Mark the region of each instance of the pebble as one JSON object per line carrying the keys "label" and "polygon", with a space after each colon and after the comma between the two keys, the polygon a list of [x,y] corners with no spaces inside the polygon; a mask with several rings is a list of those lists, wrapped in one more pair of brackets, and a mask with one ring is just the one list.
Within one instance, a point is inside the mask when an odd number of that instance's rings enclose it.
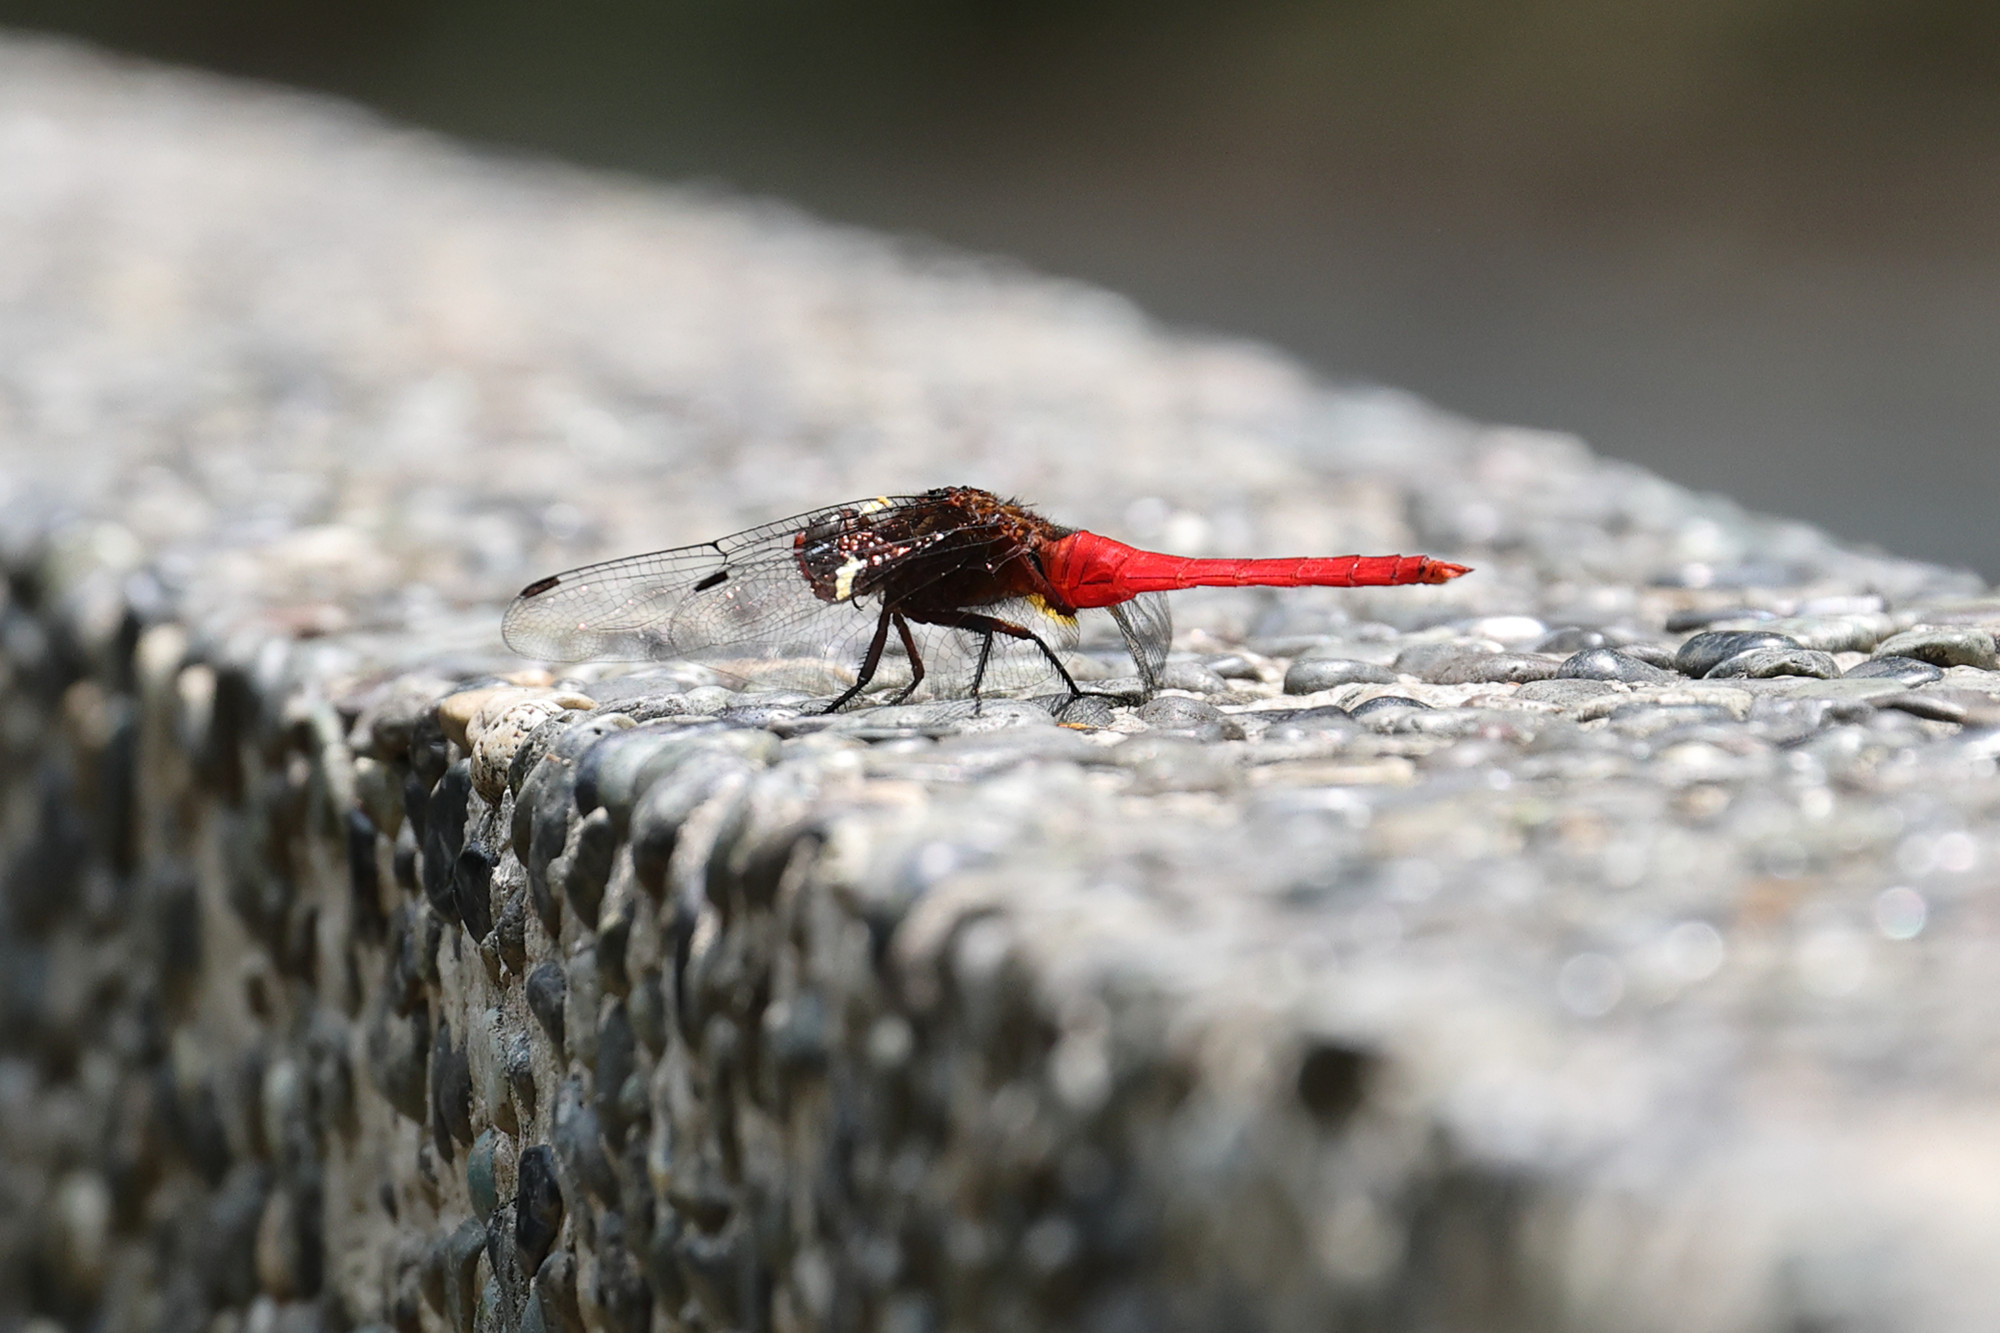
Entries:
{"label": "pebble", "polygon": [[1548,679],[1556,675],[1559,664],[1554,659],[1526,654],[1500,653],[1480,654],[1474,653],[1435,662],[1424,671],[1423,678],[1428,684],[1515,683]]}
{"label": "pebble", "polygon": [[662,891],[669,862],[683,823],[701,806],[726,787],[743,787],[759,767],[736,750],[717,745],[704,745],[691,750],[680,765],[657,781],[648,791],[632,815],[630,834],[631,854],[636,877],[641,887],[656,895]]}
{"label": "pebble", "polygon": [[1215,694],[1227,692],[1230,687],[1227,680],[1206,665],[1190,661],[1170,661],[1162,670],[1159,683],[1161,688],[1182,690],[1200,694]]}
{"label": "pebble", "polygon": [[422,878],[425,894],[433,909],[447,922],[459,921],[453,883],[453,869],[463,845],[471,786],[469,761],[461,760],[450,765],[441,776],[426,805],[422,846],[423,862]]}
{"label": "pebble", "polygon": [[1640,641],[1633,641],[1619,646],[1617,650],[1626,656],[1663,670],[1674,671],[1676,652],[1662,644]]}
{"label": "pebble", "polygon": [[1708,725],[1720,725],[1735,721],[1735,715],[1726,708],[1714,705],[1664,705],[1647,702],[1635,702],[1612,709],[1609,715],[1609,725],[1617,734],[1636,739],[1650,738],[1671,730]]}
{"label": "pebble", "polygon": [[554,1117],[553,1150],[563,1166],[568,1179],[579,1183],[604,1203],[616,1203],[617,1182],[604,1148],[597,1113],[583,1095],[581,1080],[574,1076],[565,1081],[559,1093]]}
{"label": "pebble", "polygon": [[1574,678],[1565,677],[1525,682],[1514,697],[1523,700],[1552,704],[1560,707],[1569,706],[1616,692],[1612,679]]}
{"label": "pebble", "polygon": [[1427,710],[1432,706],[1415,699],[1399,695],[1381,695],[1359,704],[1348,710],[1351,717],[1357,720],[1373,719],[1398,711],[1414,709]]}
{"label": "pebble", "polygon": [[604,890],[608,882],[619,843],[610,813],[601,807],[589,814],[578,826],[571,846],[565,854],[566,867],[561,876],[561,884],[572,909],[583,923],[594,923],[598,917]]}
{"label": "pebble", "polygon": [[1892,617],[1876,612],[1826,616],[1802,616],[1777,619],[1766,623],[1758,628],[1792,638],[1806,648],[1832,653],[1867,652],[1893,630]]}
{"label": "pebble", "polygon": [[1569,656],[1588,649],[1617,646],[1614,640],[1603,631],[1576,626],[1566,626],[1553,630],[1529,646],[1530,651]]}
{"label": "pebble", "polygon": [[627,1082],[636,1077],[639,1065],[637,1041],[623,1001],[614,999],[603,1006],[597,1033],[597,1054],[593,1069],[597,1111],[609,1144],[615,1150],[623,1146],[632,1120],[625,1095]]}
{"label": "pebble", "polygon": [[1129,739],[1105,752],[1103,762],[1125,770],[1132,775],[1132,791],[1142,794],[1228,790],[1236,784],[1239,774],[1232,760],[1213,743],[1187,736],[1168,733],[1147,733]]}
{"label": "pebble", "polygon": [[499,1199],[495,1159],[498,1139],[494,1130],[489,1128],[481,1132],[475,1139],[467,1158],[466,1170],[469,1195],[475,1212],[482,1217],[488,1216],[499,1207]]}
{"label": "pebble", "polygon": [[1116,718],[1111,702],[1103,697],[1095,694],[1086,694],[1079,696],[1047,696],[1050,714],[1062,725],[1083,728],[1108,728]]}
{"label": "pebble", "polygon": [[453,1155],[453,1142],[469,1146],[474,1137],[471,1119],[471,1078],[468,1058],[463,1048],[455,1044],[449,1024],[441,1021],[436,1028],[430,1047],[430,1095],[434,1146],[439,1156],[449,1163]]}
{"label": "pebble", "polygon": [[1599,681],[1614,681],[1637,684],[1662,684],[1678,679],[1676,673],[1655,666],[1628,654],[1609,647],[1595,647],[1579,651],[1563,661],[1554,673],[1557,678]]}
{"label": "pebble", "polygon": [[1498,652],[1501,646],[1491,641],[1470,641],[1461,639],[1436,642],[1419,642],[1401,650],[1394,659],[1393,668],[1396,674],[1415,677],[1428,680],[1431,672],[1438,667],[1467,657]]}
{"label": "pebble", "polygon": [[1777,618],[1774,612],[1757,608],[1734,607],[1730,608],[1688,609],[1674,612],[1666,618],[1665,629],[1670,633],[1682,633],[1693,630],[1702,630],[1721,621],[1738,620],[1769,620]]}
{"label": "pebble", "polygon": [[1261,738],[1268,741],[1317,740],[1352,734],[1360,730],[1353,718],[1345,709],[1328,705],[1315,708],[1272,710],[1254,715],[1267,724]]}
{"label": "pebble", "polygon": [[357,933],[368,939],[380,939],[386,929],[387,920],[382,904],[380,866],[377,854],[378,836],[375,825],[361,809],[348,811],[345,823],[349,889]]}
{"label": "pebble", "polygon": [[470,745],[472,782],[475,790],[490,804],[497,805],[508,788],[514,757],[542,725],[571,711],[593,708],[595,701],[577,693],[497,692],[475,710],[462,730]]}
{"label": "pebble", "polygon": [[544,1030],[559,1053],[564,1049],[565,1023],[564,1014],[567,990],[565,972],[560,963],[552,959],[538,964],[528,975],[524,986],[525,996],[530,1011]]}
{"label": "pebble", "polygon": [[1283,691],[1288,694],[1311,694],[1349,684],[1388,684],[1396,681],[1396,673],[1387,668],[1369,663],[1337,658],[1302,658],[1293,662],[1286,670],[1283,680]]}
{"label": "pebble", "polygon": [[1832,654],[1798,647],[1758,647],[1739,653],[1711,667],[1704,675],[1704,679],[1743,678],[1767,678],[1783,676],[1801,676],[1832,680],[1842,673]]}
{"label": "pebble", "polygon": [[[673,770],[688,750],[702,739],[702,732],[682,727],[641,727],[606,736],[580,754],[576,764],[574,798],[578,811],[587,815],[601,808],[606,809],[615,836],[622,839],[627,833],[632,808],[652,783]],[[750,733],[768,736],[767,732]]]}
{"label": "pebble", "polygon": [[1712,669],[1731,658],[1756,648],[1800,648],[1799,644],[1785,636],[1762,631],[1723,630],[1697,633],[1681,645],[1674,658],[1674,666],[1681,674],[1698,679],[1707,676]]}
{"label": "pebble", "polygon": [[1912,686],[1920,685],[1942,679],[1946,673],[1942,667],[1916,658],[1898,655],[1875,656],[1851,667],[1843,675],[1850,679],[1882,679]]}
{"label": "pebble", "polygon": [[1899,657],[1913,658],[1942,668],[1962,665],[1990,672],[1999,667],[1993,634],[1988,630],[1937,626],[1918,626],[1889,637],[1876,645],[1873,654],[1876,658]]}
{"label": "pebble", "polygon": [[425,1123],[427,1106],[427,1060],[430,1042],[428,1015],[420,1005],[405,1019],[385,1012],[378,1015],[369,1037],[368,1066],[375,1086],[396,1111],[417,1124]]}
{"label": "pebble", "polygon": [[444,1314],[448,1325],[459,1333],[473,1333],[476,1306],[478,1261],[486,1250],[487,1234],[483,1220],[469,1219],[442,1239],[439,1265],[443,1276]]}
{"label": "pebble", "polygon": [[459,854],[452,870],[452,899],[456,916],[475,942],[484,941],[493,929],[491,887],[494,865],[492,858],[480,847],[468,844]]}
{"label": "pebble", "polygon": [[1211,704],[1178,696],[1160,696],[1136,709],[1136,716],[1155,731],[1206,741],[1243,738],[1244,733],[1240,724]]}
{"label": "pebble", "polygon": [[1201,664],[1223,680],[1260,681],[1264,679],[1257,663],[1241,653],[1224,653],[1207,658]]}
{"label": "pebble", "polygon": [[523,886],[517,885],[504,895],[500,911],[495,921],[494,944],[504,964],[512,974],[519,977],[527,968],[527,936],[528,896]]}
{"label": "pebble", "polygon": [[516,1256],[524,1276],[531,1276],[541,1265],[560,1232],[564,1214],[564,1202],[557,1174],[554,1155],[549,1144],[539,1144],[522,1150],[517,1170],[518,1185],[515,1200],[515,1234]]}

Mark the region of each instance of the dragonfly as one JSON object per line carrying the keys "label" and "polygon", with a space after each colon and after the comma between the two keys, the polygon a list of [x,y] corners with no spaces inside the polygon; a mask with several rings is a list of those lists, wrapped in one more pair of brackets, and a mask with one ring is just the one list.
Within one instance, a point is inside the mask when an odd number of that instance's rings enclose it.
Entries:
{"label": "dragonfly", "polygon": [[845,708],[873,684],[900,688],[890,703],[907,701],[928,679],[934,697],[971,696],[1006,679],[1060,680],[1072,703],[1085,694],[1061,654],[1079,643],[1081,616],[1108,611],[1134,663],[1145,695],[1158,689],[1173,633],[1167,591],[1199,587],[1381,586],[1442,583],[1470,572],[1468,567],[1421,555],[1239,559],[1191,558],[1143,550],[1091,532],[1059,526],[1022,504],[973,487],[953,486],[830,506],[700,544],[610,560],[538,579],[519,592],[503,617],[503,639],[517,654],[546,661],[691,661],[765,678],[787,661],[851,668],[853,678],[824,711]]}

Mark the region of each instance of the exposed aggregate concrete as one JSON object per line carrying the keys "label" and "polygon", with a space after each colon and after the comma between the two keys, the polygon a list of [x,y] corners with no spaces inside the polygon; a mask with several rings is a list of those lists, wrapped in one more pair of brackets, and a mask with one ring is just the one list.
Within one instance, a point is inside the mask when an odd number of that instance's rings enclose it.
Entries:
{"label": "exposed aggregate concrete", "polygon": [[[13,41],[0,46],[0,741],[7,815],[0,957],[0,1316],[111,1330],[1083,1329],[1990,1329],[2000,1323],[2000,841],[2000,602],[1971,577],[1863,552],[1595,457],[1567,438],[1474,426],[1388,392],[1329,390],[1264,350],[1171,338],[1107,295],[810,223],[771,208],[481,158],[323,106]],[[813,697],[685,666],[544,669],[498,651],[497,608],[527,578],[591,557],[699,539],[820,502],[954,480],[1027,494],[1060,519],[1188,552],[1424,551],[1479,567],[1443,588],[1190,594],[1163,692],[1147,703],[934,700],[820,716]],[[1107,641],[1074,659],[1099,690],[1131,672]]]}

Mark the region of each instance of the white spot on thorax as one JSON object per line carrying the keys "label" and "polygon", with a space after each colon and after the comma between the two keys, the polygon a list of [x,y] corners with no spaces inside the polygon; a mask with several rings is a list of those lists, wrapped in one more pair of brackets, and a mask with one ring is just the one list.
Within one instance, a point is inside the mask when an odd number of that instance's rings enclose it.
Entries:
{"label": "white spot on thorax", "polygon": [[835,601],[843,601],[851,599],[855,580],[858,574],[867,567],[867,561],[859,556],[851,556],[836,570],[835,589]]}

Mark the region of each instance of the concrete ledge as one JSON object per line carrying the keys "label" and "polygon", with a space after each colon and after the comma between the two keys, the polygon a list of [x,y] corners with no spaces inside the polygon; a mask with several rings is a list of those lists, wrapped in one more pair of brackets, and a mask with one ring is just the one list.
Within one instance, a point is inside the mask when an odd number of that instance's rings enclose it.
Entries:
{"label": "concrete ledge", "polygon": [[[1990,1329],[2000,1308],[1993,976],[1999,601],[1968,576],[1870,554],[1595,458],[1573,440],[1467,424],[1389,392],[1328,390],[1268,351],[1168,337],[1113,297],[728,201],[470,156],[335,108],[12,41],[0,49],[0,431],[6,923],[0,938],[0,1313],[103,1329],[1134,1329],[1191,1328]],[[727,688],[685,669],[550,673],[499,651],[497,606],[526,579],[588,557],[694,540],[823,501],[953,481],[1031,494],[1062,520],[1217,553],[1425,549],[1480,568],[1442,589],[1191,595],[1162,698],[1064,728],[1030,701],[934,702],[820,718],[798,694]]]}

